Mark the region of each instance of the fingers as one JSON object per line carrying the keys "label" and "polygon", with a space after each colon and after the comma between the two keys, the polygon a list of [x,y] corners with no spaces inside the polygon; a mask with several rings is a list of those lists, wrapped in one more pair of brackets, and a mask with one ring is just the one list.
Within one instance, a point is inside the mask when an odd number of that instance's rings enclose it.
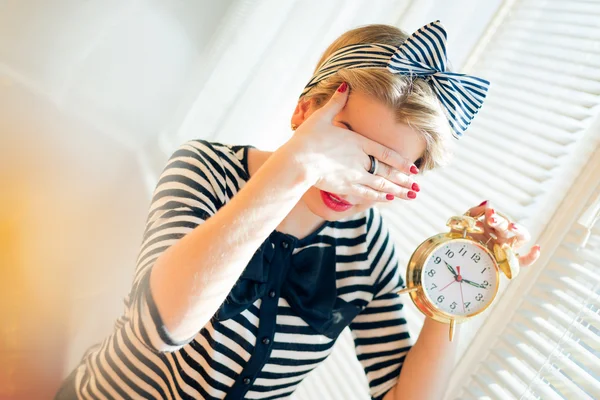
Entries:
{"label": "fingers", "polygon": [[[488,247],[492,246],[494,242],[500,244],[507,243],[512,247],[516,249],[521,247],[527,242],[531,240],[531,236],[528,230],[523,225],[512,222],[495,211],[490,205],[488,201],[485,201],[480,204],[468,210],[468,215],[477,218],[483,217],[484,222],[477,220],[476,225],[484,230],[483,236],[494,241]],[[527,254],[518,256],[520,266],[530,266],[537,261],[540,255],[540,245],[534,245]]]}
{"label": "fingers", "polygon": [[336,115],[343,109],[346,104],[348,98],[349,92],[347,83],[343,82],[325,105],[316,111],[322,114],[326,118],[330,121],[333,121]]}
{"label": "fingers", "polygon": [[471,208],[467,211],[467,215],[469,215],[475,218],[477,218],[482,215],[483,215],[486,210],[488,205],[488,201],[486,200],[477,206]]}
{"label": "fingers", "polygon": [[[477,206],[473,207],[468,210],[468,215],[477,218],[482,217],[490,231],[494,233],[498,238],[506,239],[514,233],[509,230],[510,221],[498,213],[491,206],[487,200]],[[527,231],[521,226],[521,228],[523,234]]]}
{"label": "fingers", "polygon": [[368,201],[389,201],[387,197],[388,193],[381,192],[367,186],[359,184],[354,184],[350,186],[350,193],[348,194],[359,197]]}
{"label": "fingers", "polygon": [[412,200],[416,198],[417,194],[420,190],[419,185],[411,178],[388,166],[381,168],[381,163],[376,175],[367,174],[361,184],[383,193],[391,194],[395,197]]}
{"label": "fingers", "polygon": [[365,185],[359,184],[353,184],[350,188],[350,195],[359,197],[368,201],[377,202],[388,202],[392,200],[396,197],[402,197],[408,199],[406,192],[403,196],[394,196],[393,194],[378,190]]}
{"label": "fingers", "polygon": [[510,232],[514,233],[514,238],[511,238],[512,242],[512,246],[517,249],[523,246],[523,245],[531,240],[531,236],[527,229],[523,226],[514,222],[509,224],[508,228]]}
{"label": "fingers", "polygon": [[[411,178],[394,169],[384,164],[380,164],[376,175],[367,173],[364,179],[355,185],[355,193],[359,196],[375,201],[389,201],[395,198],[399,198],[407,200],[413,200],[417,197],[417,193],[420,189],[419,185]],[[381,165],[385,165],[382,169]]]}
{"label": "fingers", "polygon": [[[367,155],[372,155],[381,161],[406,174],[417,174],[419,171],[416,165],[396,152],[376,142],[363,137],[365,141],[365,145],[363,149]],[[321,113],[328,120],[333,121],[336,116],[345,106],[349,96],[349,92],[347,83],[343,82],[325,105],[315,112]],[[370,159],[368,161],[370,166]]]}
{"label": "fingers", "polygon": [[540,245],[536,245],[531,248],[531,250],[525,255],[519,256],[519,264],[522,266],[530,266],[534,263],[536,262],[540,255],[541,248]]}
{"label": "fingers", "polygon": [[[364,142],[363,149],[367,155],[373,155],[380,163],[384,163],[401,172],[407,175],[413,175],[419,172],[418,168],[409,160],[393,150],[365,137],[362,137]],[[369,157],[366,157],[365,165],[367,165],[366,170],[368,170],[370,165],[370,161]]]}
{"label": "fingers", "polygon": [[505,218],[497,213],[495,211],[493,208],[487,208],[485,212],[485,221],[490,227],[495,229],[496,236],[503,238],[507,238],[509,233],[508,228],[510,221]]}

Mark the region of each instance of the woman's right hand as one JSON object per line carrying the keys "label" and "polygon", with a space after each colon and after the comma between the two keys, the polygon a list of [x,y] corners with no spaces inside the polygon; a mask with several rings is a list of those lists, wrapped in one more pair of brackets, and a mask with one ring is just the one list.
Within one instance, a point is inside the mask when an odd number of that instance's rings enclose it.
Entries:
{"label": "woman's right hand", "polygon": [[[312,113],[297,129],[294,135],[285,145],[290,146],[296,160],[302,165],[315,187],[327,192],[357,197],[369,201],[388,201],[387,195],[391,194],[399,198],[408,199],[409,190],[415,192],[414,181],[409,175],[418,170],[414,164],[393,150],[350,130],[334,125],[333,121],[335,117],[344,107],[349,96],[349,91],[344,89],[343,83],[326,104]],[[368,155],[373,155],[379,162],[377,174],[373,175],[368,172],[371,163]]]}

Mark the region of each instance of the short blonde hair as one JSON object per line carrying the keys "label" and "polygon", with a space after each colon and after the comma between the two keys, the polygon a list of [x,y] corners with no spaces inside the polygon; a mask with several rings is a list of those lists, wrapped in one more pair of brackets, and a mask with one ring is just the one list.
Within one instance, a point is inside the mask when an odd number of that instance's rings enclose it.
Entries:
{"label": "short blonde hair", "polygon": [[[312,98],[317,108],[325,104],[342,82],[346,81],[351,89],[375,98],[395,110],[396,120],[407,124],[421,134],[426,144],[425,152],[416,162],[418,168],[422,171],[430,170],[446,164],[451,153],[452,131],[442,105],[428,82],[423,79],[399,74],[394,74],[383,68],[358,68],[354,69],[343,69],[321,81],[302,97],[307,100]],[[380,43],[399,47],[409,36],[394,26],[374,24],[350,30],[339,37],[326,49],[319,62],[315,72],[332,53],[348,45],[367,43]]]}

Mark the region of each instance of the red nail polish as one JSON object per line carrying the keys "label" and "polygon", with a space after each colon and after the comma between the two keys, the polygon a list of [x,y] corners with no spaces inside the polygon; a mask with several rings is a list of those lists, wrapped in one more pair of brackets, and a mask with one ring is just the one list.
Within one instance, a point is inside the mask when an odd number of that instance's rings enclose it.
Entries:
{"label": "red nail polish", "polygon": [[483,206],[483,205],[487,204],[488,201],[486,200],[482,202],[479,206]]}
{"label": "red nail polish", "polygon": [[411,189],[417,192],[421,191],[420,190],[420,189],[419,185],[415,182],[414,184],[413,182]]}
{"label": "red nail polish", "polygon": [[492,208],[490,208],[490,215],[489,219],[490,223],[495,224],[497,223],[497,219],[494,217],[495,213],[495,210]]}
{"label": "red nail polish", "polygon": [[410,172],[413,174],[417,174],[419,171],[419,169],[414,165],[413,164],[410,168]]}
{"label": "red nail polish", "polygon": [[517,224],[511,223],[509,227],[512,231],[513,230],[517,231],[518,229],[519,228],[515,225]]}
{"label": "red nail polish", "polygon": [[416,197],[416,193],[412,191],[409,191],[407,195],[407,197],[411,199],[415,199]]}
{"label": "red nail polish", "polygon": [[346,82],[344,82],[339,86],[338,91],[338,92],[342,93],[346,92],[347,88],[347,86],[348,86]]}
{"label": "red nail polish", "polygon": [[396,197],[392,194],[387,194],[386,197],[386,199],[391,201],[392,200]]}

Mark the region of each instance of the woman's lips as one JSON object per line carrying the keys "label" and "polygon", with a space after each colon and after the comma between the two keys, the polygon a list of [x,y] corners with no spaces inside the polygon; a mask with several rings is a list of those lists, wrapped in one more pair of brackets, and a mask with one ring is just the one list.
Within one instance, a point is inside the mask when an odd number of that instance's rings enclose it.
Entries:
{"label": "woman's lips", "polygon": [[342,198],[332,193],[326,192],[328,194],[333,197],[337,200],[343,203],[349,205],[353,205]]}
{"label": "woman's lips", "polygon": [[[327,192],[320,190],[322,200],[327,207],[337,212],[342,212],[350,209],[353,205],[341,199],[337,196]],[[339,199],[342,202],[335,201]]]}

